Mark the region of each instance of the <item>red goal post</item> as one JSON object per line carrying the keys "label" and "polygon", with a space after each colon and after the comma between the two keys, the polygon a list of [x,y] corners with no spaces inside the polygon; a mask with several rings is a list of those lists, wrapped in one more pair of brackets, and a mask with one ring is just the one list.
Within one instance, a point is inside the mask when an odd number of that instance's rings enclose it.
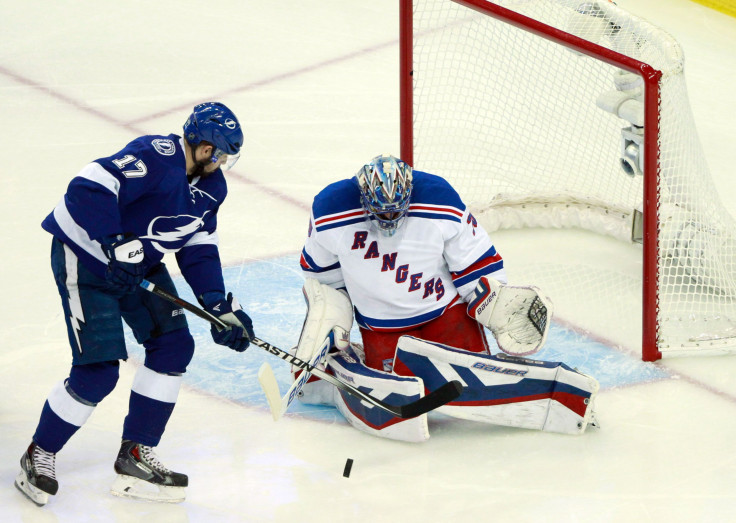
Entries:
{"label": "red goal post", "polygon": [[[719,203],[698,139],[687,98],[681,48],[668,33],[604,0],[400,0],[401,157],[416,168],[444,176],[453,183],[476,216],[492,235],[494,230],[533,227],[585,229],[619,239],[642,254],[638,274],[602,273],[596,288],[602,318],[610,319],[628,305],[606,310],[606,293],[613,295],[636,280],[638,304],[629,307],[636,312],[643,359],[651,361],[665,356],[722,354],[736,352],[736,228],[733,219]],[[559,271],[547,278],[533,270],[528,275],[557,303],[561,295],[571,303],[590,298],[590,289],[575,288],[576,268],[570,268],[570,283],[561,280]],[[595,318],[585,328],[597,333]]]}

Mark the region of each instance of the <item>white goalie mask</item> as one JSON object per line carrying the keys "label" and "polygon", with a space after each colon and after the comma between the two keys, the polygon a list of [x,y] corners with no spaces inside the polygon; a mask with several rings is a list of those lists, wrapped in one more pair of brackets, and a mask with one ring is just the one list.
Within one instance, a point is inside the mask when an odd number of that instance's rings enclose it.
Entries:
{"label": "white goalie mask", "polygon": [[361,193],[361,203],[381,232],[388,236],[392,236],[400,226],[409,208],[412,188],[412,167],[401,160],[390,155],[382,155],[374,158],[357,173],[355,177]]}

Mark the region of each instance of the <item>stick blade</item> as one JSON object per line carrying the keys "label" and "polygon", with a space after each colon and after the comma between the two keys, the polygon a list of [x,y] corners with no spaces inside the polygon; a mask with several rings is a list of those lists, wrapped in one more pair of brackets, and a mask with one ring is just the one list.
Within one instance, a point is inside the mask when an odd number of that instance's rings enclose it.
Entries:
{"label": "stick blade", "polygon": [[460,396],[463,390],[462,384],[457,380],[453,380],[446,383],[422,398],[412,403],[399,407],[400,411],[400,417],[406,419],[416,417],[442,406]]}
{"label": "stick blade", "polygon": [[264,362],[259,369],[258,374],[258,381],[266,397],[274,421],[278,421],[282,414],[282,402],[279,387],[271,366],[268,363]]}

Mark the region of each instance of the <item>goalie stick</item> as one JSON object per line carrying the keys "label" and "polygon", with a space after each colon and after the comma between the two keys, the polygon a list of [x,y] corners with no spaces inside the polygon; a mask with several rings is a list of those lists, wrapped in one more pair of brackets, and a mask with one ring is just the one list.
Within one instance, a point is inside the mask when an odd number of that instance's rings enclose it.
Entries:
{"label": "goalie stick", "polygon": [[[414,418],[437,408],[451,401],[459,396],[464,388],[458,380],[449,381],[435,390],[415,401],[402,405],[390,405],[372,396],[299,358],[254,336],[249,342],[255,345],[276,356],[330,383],[343,391],[392,414],[393,416],[404,419]],[[178,297],[158,287],[154,284],[144,279],[139,285],[144,289],[183,308],[201,318],[221,328],[228,328],[227,324],[205,310]]]}

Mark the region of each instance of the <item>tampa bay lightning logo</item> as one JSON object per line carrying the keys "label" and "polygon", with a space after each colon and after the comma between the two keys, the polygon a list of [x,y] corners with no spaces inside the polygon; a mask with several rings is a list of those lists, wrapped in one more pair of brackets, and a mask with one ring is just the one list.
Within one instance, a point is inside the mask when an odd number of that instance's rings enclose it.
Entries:
{"label": "tampa bay lightning logo", "polygon": [[161,154],[165,156],[171,156],[175,154],[176,150],[175,145],[173,141],[169,139],[154,139],[151,143],[156,151]]}
{"label": "tampa bay lightning logo", "polygon": [[225,126],[229,129],[234,129],[237,127],[237,123],[232,119],[231,118],[227,118],[225,121]]}
{"label": "tampa bay lightning logo", "polygon": [[140,236],[140,238],[149,240],[154,248],[160,252],[165,253],[175,252],[182,248],[191,237],[195,233],[204,226],[204,218],[210,211],[206,211],[202,217],[188,215],[168,216],[160,216],[153,219],[149,224],[146,236]]}

